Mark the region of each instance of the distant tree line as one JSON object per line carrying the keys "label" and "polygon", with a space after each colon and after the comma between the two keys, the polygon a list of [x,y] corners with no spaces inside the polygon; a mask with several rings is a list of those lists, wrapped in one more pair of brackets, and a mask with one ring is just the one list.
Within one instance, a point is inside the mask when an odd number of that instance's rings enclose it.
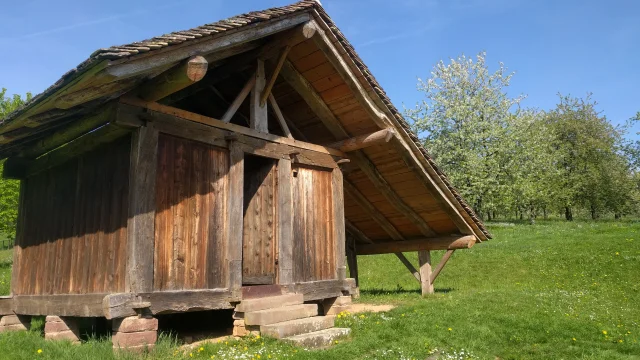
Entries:
{"label": "distant tree line", "polygon": [[621,126],[613,126],[596,108],[596,103],[590,94],[580,98],[559,94],[556,108],[549,110],[524,108],[521,104],[525,96],[511,97],[506,91],[513,76],[501,62],[496,72],[490,72],[485,61],[486,53],[479,53],[475,59],[461,56],[446,63],[442,61],[435,65],[428,80],[418,79],[418,89],[425,97],[415,108],[406,110],[406,114],[428,150],[476,212],[485,220],[497,218],[547,218],[549,214],[559,214],[572,221],[576,213],[584,214],[594,219],[604,216],[619,218],[626,215],[637,215],[640,211],[640,142],[628,140],[628,131],[634,123],[640,119],[640,112]]}

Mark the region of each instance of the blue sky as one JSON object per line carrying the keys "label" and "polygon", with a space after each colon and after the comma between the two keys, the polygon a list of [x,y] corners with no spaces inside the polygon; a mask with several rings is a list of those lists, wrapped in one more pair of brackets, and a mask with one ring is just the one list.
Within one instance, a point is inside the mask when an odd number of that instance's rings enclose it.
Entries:
{"label": "blue sky", "polygon": [[[494,68],[500,60],[515,73],[509,92],[514,95],[527,94],[524,106],[548,109],[555,105],[558,92],[580,96],[592,91],[601,111],[614,123],[622,123],[640,110],[640,1],[628,0],[591,1],[587,0],[526,1],[522,0],[322,0],[322,4],[351,42],[398,107],[412,107],[422,96],[415,89],[417,77],[428,77],[431,69],[439,60],[486,51],[488,63]],[[76,0],[24,0],[3,6],[0,18],[0,87],[6,87],[9,93],[40,92],[53,83],[64,73],[85,59],[96,49],[144,39],[172,31],[186,29],[248,11],[289,4],[294,0],[242,1],[202,0],[177,1],[159,0],[93,2]]]}

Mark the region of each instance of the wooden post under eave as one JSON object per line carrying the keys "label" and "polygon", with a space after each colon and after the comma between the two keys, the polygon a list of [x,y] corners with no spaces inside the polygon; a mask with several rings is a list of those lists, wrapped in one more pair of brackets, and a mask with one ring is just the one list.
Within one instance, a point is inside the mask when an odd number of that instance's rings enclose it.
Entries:
{"label": "wooden post under eave", "polygon": [[431,280],[431,275],[432,271],[431,264],[431,258],[430,251],[418,251],[418,257],[420,269],[421,285],[422,295],[433,294],[434,290],[433,284]]}
{"label": "wooden post under eave", "polygon": [[278,259],[278,284],[291,284],[293,280],[293,209],[291,179],[292,174],[291,169],[291,160],[281,158],[278,162],[277,172],[278,180]]}
{"label": "wooden post under eave", "polygon": [[335,168],[332,172],[333,203],[334,223],[334,236],[336,248],[336,260],[337,278],[343,281],[346,277],[346,266],[345,262],[346,258],[345,249],[346,242],[345,231],[344,201],[343,184],[343,174],[339,168]]}
{"label": "wooden post under eave", "polygon": [[129,211],[127,229],[127,257],[126,290],[133,293],[151,292],[153,288],[155,221],[155,195],[158,137],[158,132],[150,122],[146,126],[142,126],[134,130],[131,141],[131,147],[129,177]]}
{"label": "wooden post under eave", "polygon": [[232,141],[229,144],[229,154],[230,158],[229,173],[229,187],[227,207],[227,254],[226,258],[228,266],[228,277],[229,281],[228,286],[231,291],[239,291],[242,286],[242,262],[243,218],[244,170],[244,153],[239,143]]}
{"label": "wooden post under eave", "polygon": [[347,239],[346,253],[347,257],[347,261],[349,269],[349,277],[354,278],[356,283],[356,287],[359,287],[358,267],[357,263],[356,246],[356,240],[354,236],[348,236]]}
{"label": "wooden post under eave", "polygon": [[260,99],[265,86],[266,80],[264,68],[264,61],[258,58],[255,76],[255,83],[250,95],[250,127],[264,133],[268,133],[268,121],[267,106],[265,102],[264,106],[260,104]]}

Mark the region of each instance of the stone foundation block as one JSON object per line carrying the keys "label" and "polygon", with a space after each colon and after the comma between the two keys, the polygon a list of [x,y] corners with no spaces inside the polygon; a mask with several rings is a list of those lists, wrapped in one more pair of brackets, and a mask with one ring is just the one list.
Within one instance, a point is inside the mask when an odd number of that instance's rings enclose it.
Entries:
{"label": "stone foundation block", "polygon": [[112,339],[113,347],[126,349],[132,351],[143,351],[146,349],[152,349],[155,345],[158,335],[158,320],[151,317],[141,317],[134,316],[113,320],[112,325],[113,334]]}
{"label": "stone foundation block", "polygon": [[336,315],[343,311],[349,311],[350,306],[352,302],[351,296],[340,296],[340,297],[328,299],[324,300],[322,304],[323,306],[325,316],[326,315]]}
{"label": "stone foundation block", "polygon": [[24,331],[30,329],[30,317],[26,316],[12,315],[6,315],[4,316],[0,316],[0,332],[17,331]]}
{"label": "stone foundation block", "polygon": [[45,325],[45,339],[50,340],[67,340],[77,344],[80,343],[77,319],[68,317],[48,316],[47,315]]}
{"label": "stone foundation block", "polygon": [[342,312],[346,312],[350,311],[350,305],[341,305],[339,306],[335,305],[328,308],[325,308],[325,315],[336,315]]}
{"label": "stone foundation block", "polygon": [[243,337],[249,335],[259,335],[260,333],[260,327],[258,326],[246,325],[244,321],[245,320],[234,320],[233,335],[234,336],[239,337]]}
{"label": "stone foundation block", "polygon": [[131,332],[150,331],[158,331],[158,320],[154,318],[148,318],[128,317],[125,318],[113,320],[112,327],[114,331],[127,333]]}
{"label": "stone foundation block", "polygon": [[125,348],[129,349],[135,347],[147,347],[150,349],[154,346],[157,339],[157,331],[143,331],[139,332],[117,332],[112,335],[113,348]]}

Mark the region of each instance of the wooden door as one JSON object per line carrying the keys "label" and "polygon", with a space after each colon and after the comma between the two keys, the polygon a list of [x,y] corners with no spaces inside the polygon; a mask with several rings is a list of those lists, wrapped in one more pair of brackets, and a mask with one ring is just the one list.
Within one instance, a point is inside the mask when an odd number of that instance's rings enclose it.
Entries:
{"label": "wooden door", "polygon": [[277,270],[276,257],[277,241],[276,237],[277,201],[277,168],[275,160],[248,155],[245,157],[244,176],[243,262],[243,285],[275,284]]}
{"label": "wooden door", "polygon": [[336,254],[336,245],[334,233],[334,220],[332,174],[331,170],[301,166],[294,166],[294,176],[292,180],[293,222],[293,282],[300,282],[337,279],[336,265],[337,261]]}

